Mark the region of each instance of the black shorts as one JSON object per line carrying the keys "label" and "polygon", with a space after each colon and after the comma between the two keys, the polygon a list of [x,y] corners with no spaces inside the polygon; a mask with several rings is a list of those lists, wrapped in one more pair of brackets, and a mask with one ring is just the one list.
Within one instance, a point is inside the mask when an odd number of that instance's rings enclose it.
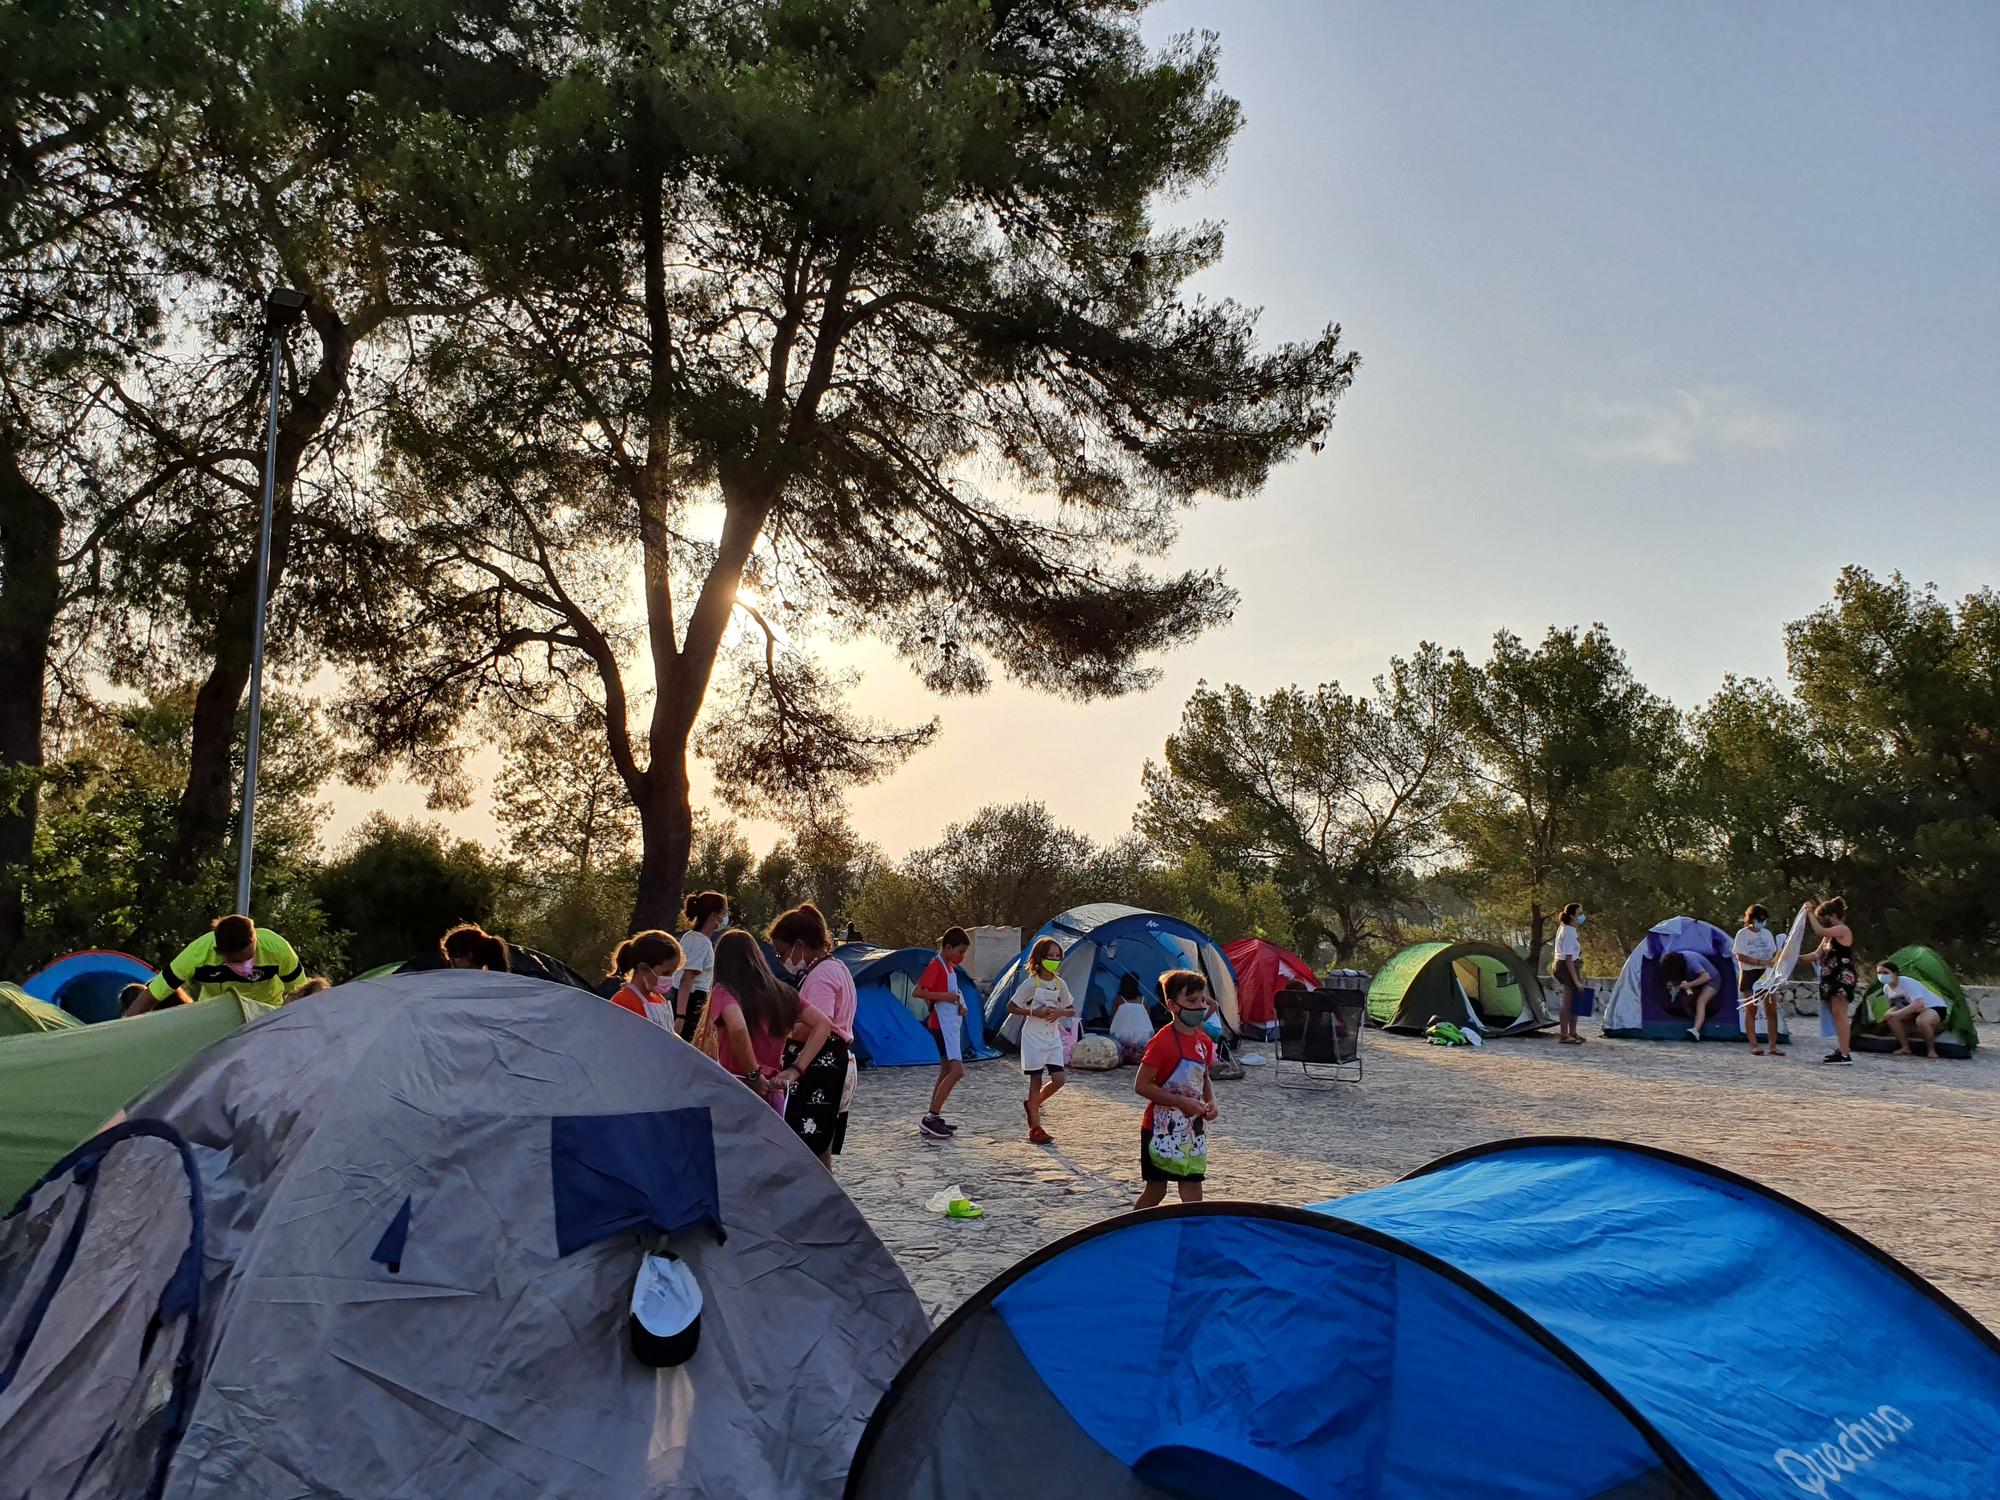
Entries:
{"label": "black shorts", "polygon": [[[793,1090],[785,1114],[787,1123],[815,1153],[837,1153],[844,1142],[847,1116],[840,1108],[849,1055],[847,1043],[836,1034],[830,1034]],[[783,1067],[793,1067],[803,1046],[798,1041],[788,1041],[783,1054]]]}
{"label": "black shorts", "polygon": [[1178,1175],[1165,1172],[1152,1162],[1149,1149],[1149,1130],[1142,1124],[1139,1133],[1140,1176],[1143,1182],[1172,1184],[1186,1182],[1205,1182],[1205,1169],[1199,1172]]}
{"label": "black shorts", "polygon": [[708,990],[697,989],[690,992],[687,998],[686,1014],[680,1019],[678,1030],[681,1039],[692,1044],[708,1000]]}

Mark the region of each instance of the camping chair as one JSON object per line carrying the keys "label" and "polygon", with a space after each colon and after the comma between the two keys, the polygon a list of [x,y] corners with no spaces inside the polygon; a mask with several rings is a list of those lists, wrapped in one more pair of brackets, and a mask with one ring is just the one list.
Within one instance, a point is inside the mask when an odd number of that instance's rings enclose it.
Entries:
{"label": "camping chair", "polygon": [[1274,997],[1279,1035],[1272,1076],[1279,1087],[1324,1089],[1340,1082],[1361,1082],[1363,1075],[1361,1040],[1365,1024],[1368,976],[1358,976],[1358,983],[1347,975],[1330,976],[1328,987],[1311,991],[1299,990],[1281,991]]}

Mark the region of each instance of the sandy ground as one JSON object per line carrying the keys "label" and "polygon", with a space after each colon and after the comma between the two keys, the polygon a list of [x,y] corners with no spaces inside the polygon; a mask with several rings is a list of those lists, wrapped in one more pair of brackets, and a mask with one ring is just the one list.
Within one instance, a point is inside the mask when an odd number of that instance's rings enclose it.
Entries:
{"label": "sandy ground", "polygon": [[[1801,1017],[1784,1058],[1752,1058],[1741,1044],[1593,1040],[1567,1049],[1546,1035],[1490,1043],[1483,1051],[1435,1049],[1415,1039],[1368,1034],[1363,1082],[1310,1093],[1278,1087],[1268,1066],[1216,1087],[1221,1116],[1213,1128],[1209,1196],[1305,1205],[1380,1184],[1444,1153],[1479,1142],[1526,1134],[1587,1134],[1656,1145],[1705,1158],[1766,1183],[1838,1219],[1923,1273],[1990,1327],[2000,1329],[2000,1062],[1992,1035],[1969,1062],[1859,1055],[1853,1068],[1822,1067],[1814,1020]],[[934,1320],[946,1314],[998,1272],[1044,1244],[1129,1206],[1136,1193],[1140,1101],[1132,1092],[1134,1072],[1076,1073],[1045,1115],[1056,1146],[1026,1143],[1022,1080],[1011,1058],[971,1065],[947,1112],[960,1131],[950,1144],[927,1143],[915,1128],[935,1077],[929,1068],[864,1071],[839,1176],[901,1264]],[[926,1213],[925,1200],[956,1182],[987,1209],[980,1221],[954,1221]]]}

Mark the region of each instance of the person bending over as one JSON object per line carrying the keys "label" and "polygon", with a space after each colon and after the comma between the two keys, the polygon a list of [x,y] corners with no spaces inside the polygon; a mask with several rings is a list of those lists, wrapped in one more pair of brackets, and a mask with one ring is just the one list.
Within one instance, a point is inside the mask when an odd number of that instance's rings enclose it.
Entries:
{"label": "person bending over", "polygon": [[1691,1008],[1694,1022],[1688,1029],[1690,1039],[1699,1043],[1709,1008],[1719,997],[1719,973],[1713,964],[1703,955],[1676,951],[1667,954],[1660,960],[1660,974],[1670,991],[1677,993]]}
{"label": "person bending over", "polygon": [[210,929],[173,958],[149,984],[147,997],[133,1005],[130,1014],[141,1014],[179,994],[179,1003],[231,994],[271,1007],[280,1004],[305,981],[301,962],[289,941],[274,931],[258,928],[248,916],[234,914],[215,919]]}
{"label": "person bending over", "polygon": [[1878,967],[1878,977],[1892,1005],[1884,1020],[1897,1041],[1896,1055],[1913,1056],[1910,1043],[1913,1030],[1923,1043],[1931,1060],[1938,1060],[1936,1041],[1947,1015],[1949,1003],[1913,976],[1904,975],[1896,964],[1884,960]]}

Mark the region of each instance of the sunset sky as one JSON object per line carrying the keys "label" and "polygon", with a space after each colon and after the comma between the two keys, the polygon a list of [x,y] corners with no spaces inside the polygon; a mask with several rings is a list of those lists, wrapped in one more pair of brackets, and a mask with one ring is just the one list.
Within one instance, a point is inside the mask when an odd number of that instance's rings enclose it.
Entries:
{"label": "sunset sky", "polygon": [[[1260,307],[1267,337],[1305,337],[1336,320],[1364,364],[1323,453],[1285,468],[1255,501],[1208,505],[1189,519],[1174,562],[1222,565],[1244,598],[1232,624],[1166,660],[1156,689],[1122,701],[1079,706],[1025,685],[938,706],[888,656],[863,653],[865,707],[891,721],[943,717],[936,747],[852,801],[858,829],[898,855],[983,803],[1033,798],[1098,838],[1128,829],[1144,760],[1157,754],[1194,682],[1362,684],[1422,638],[1479,652],[1494,630],[1604,621],[1643,681],[1687,707],[1711,693],[1725,673],[1781,674],[1781,625],[1823,602],[1842,563],[1902,572],[1957,596],[2000,578],[2000,9],[1987,4],[1352,4],[1315,0],[1167,0],[1148,17],[1149,37],[1207,28],[1220,36],[1223,82],[1247,118],[1221,180],[1168,214],[1225,221],[1229,254],[1200,290]],[[395,788],[336,796],[334,838],[375,807],[413,814],[421,799]],[[483,804],[453,820],[473,837],[493,831]]]}

